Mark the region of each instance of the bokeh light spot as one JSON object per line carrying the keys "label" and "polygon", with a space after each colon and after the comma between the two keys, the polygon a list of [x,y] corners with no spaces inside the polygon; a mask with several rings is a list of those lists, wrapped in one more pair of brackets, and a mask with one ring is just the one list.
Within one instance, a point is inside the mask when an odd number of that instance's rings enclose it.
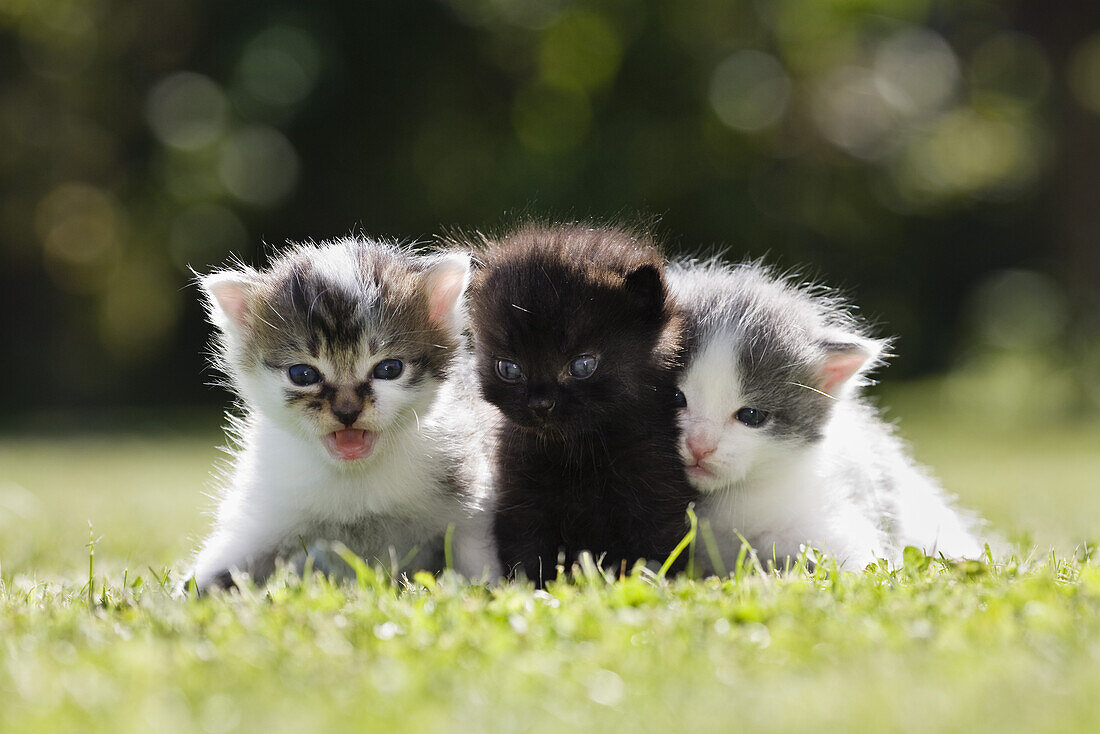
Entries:
{"label": "bokeh light spot", "polygon": [[23,33],[22,54],[28,66],[44,76],[57,79],[71,76],[84,71],[92,64],[96,53],[103,40],[97,29],[95,4],[86,2],[55,2],[45,3],[24,2],[20,3],[0,3],[0,26],[4,25],[3,11],[10,12],[14,9],[21,14],[19,25]]}
{"label": "bokeh light spot", "polygon": [[993,192],[1019,186],[1032,178],[1039,168],[1042,152],[1035,133],[1025,120],[991,111],[980,112],[969,108],[962,108],[942,115],[925,135],[911,139],[899,160],[898,179],[900,188],[905,195],[917,198],[949,198],[961,195]]}
{"label": "bokeh light spot", "polygon": [[602,16],[594,11],[577,9],[563,13],[545,33],[539,51],[539,68],[541,77],[548,85],[562,90],[589,91],[601,88],[606,85],[615,77],[620,65],[622,53],[622,43],[615,28]]}
{"label": "bokeh light spot", "polygon": [[626,692],[626,685],[620,676],[611,670],[601,669],[590,676],[588,682],[588,696],[595,702],[604,706],[615,706],[621,702]]}
{"label": "bokeh light spot", "polygon": [[125,217],[114,197],[107,192],[87,184],[71,182],[56,187],[40,201],[35,210],[35,230],[42,244],[47,268],[56,284],[66,290],[79,293],[94,292],[106,287],[121,255]]}
{"label": "bokeh light spot", "polygon": [[231,135],[222,145],[218,168],[220,180],[231,194],[242,201],[257,206],[270,206],[289,195],[296,185],[299,169],[299,159],[297,153],[287,138],[273,128],[262,126],[252,126]]}
{"label": "bokeh light spot", "polygon": [[252,38],[243,48],[236,70],[237,86],[253,99],[266,105],[284,108],[291,107],[303,101],[316,85],[321,69],[321,55],[318,42],[310,33],[298,27],[280,24],[265,29]]}
{"label": "bokeh light spot", "polygon": [[881,156],[886,138],[896,127],[896,113],[888,106],[880,93],[872,72],[865,67],[845,66],[837,69],[818,82],[812,99],[811,112],[814,121],[824,137],[835,145],[854,155],[869,159]]}
{"label": "bokeh light spot", "polygon": [[1100,114],[1100,32],[1093,34],[1076,46],[1072,51],[1067,70],[1067,81],[1074,96],[1079,104],[1095,113]]}
{"label": "bokeh light spot", "polygon": [[909,28],[894,35],[880,45],[874,57],[874,77],[876,88],[888,104],[905,115],[923,115],[941,108],[953,95],[959,81],[959,66],[954,52],[942,36],[930,30],[921,28]]}
{"label": "bokeh light spot", "polygon": [[166,77],[155,85],[149,95],[146,107],[146,118],[155,135],[165,145],[183,150],[194,150],[207,146],[219,139],[226,130],[228,107],[227,100],[219,85],[208,77],[193,72],[179,72]]}
{"label": "bokeh light spot", "polygon": [[737,130],[749,132],[759,131],[774,125],[782,118],[789,104],[791,93],[791,83],[781,63],[771,55],[756,50],[746,50],[735,53],[717,65],[712,76],[710,87],[710,101],[718,117],[728,126]]}

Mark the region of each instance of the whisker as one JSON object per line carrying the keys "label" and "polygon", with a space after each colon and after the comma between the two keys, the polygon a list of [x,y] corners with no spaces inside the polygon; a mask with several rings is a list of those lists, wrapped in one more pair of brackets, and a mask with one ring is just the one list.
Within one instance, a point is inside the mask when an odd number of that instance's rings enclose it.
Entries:
{"label": "whisker", "polygon": [[821,395],[832,400],[838,400],[835,396],[831,395],[816,388],[799,383],[790,381],[788,381],[784,384],[787,384],[803,388],[809,390],[813,392]]}
{"label": "whisker", "polygon": [[274,304],[269,303],[268,306],[270,311],[276,315],[283,323],[287,323],[287,319],[275,308]]}
{"label": "whisker", "polygon": [[258,314],[257,313],[257,318],[262,322],[274,330],[278,328],[275,325],[268,321]]}
{"label": "whisker", "polygon": [[308,330],[312,331],[312,314],[317,303],[322,296],[326,294],[329,288],[324,288],[313,299],[308,308],[306,321]]}
{"label": "whisker", "polygon": [[428,333],[438,331],[438,329],[433,329],[429,328],[427,329],[420,329],[397,332],[392,335],[393,338],[397,338],[415,334]]}
{"label": "whisker", "polygon": [[553,290],[556,298],[561,298],[554,283],[551,277],[546,271],[545,267],[540,264],[539,267],[540,270]]}

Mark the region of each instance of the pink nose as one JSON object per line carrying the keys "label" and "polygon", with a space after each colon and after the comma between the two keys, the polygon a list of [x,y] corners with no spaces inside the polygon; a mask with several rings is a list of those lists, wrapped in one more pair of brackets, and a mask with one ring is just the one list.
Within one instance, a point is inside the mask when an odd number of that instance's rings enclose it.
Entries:
{"label": "pink nose", "polygon": [[687,437],[686,444],[696,463],[700,462],[711,455],[716,451],[716,445],[706,440],[700,436],[694,435]]}

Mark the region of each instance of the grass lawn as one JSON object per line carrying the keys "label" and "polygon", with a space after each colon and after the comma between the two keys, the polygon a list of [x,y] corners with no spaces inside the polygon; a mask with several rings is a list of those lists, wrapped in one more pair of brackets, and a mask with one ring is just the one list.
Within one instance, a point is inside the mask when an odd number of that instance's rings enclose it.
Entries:
{"label": "grass lawn", "polygon": [[[421,578],[405,590],[367,573],[358,587],[282,580],[262,590],[180,602],[169,597],[157,579],[187,553],[208,522],[203,491],[219,438],[212,422],[171,431],[60,436],[25,432],[0,438],[0,731],[310,732],[315,731],[423,732],[727,731],[1098,731],[1100,723],[1100,564],[1075,559],[1075,548],[1100,534],[1100,421],[1035,426],[945,408],[929,393],[915,390],[891,396],[903,431],[949,487],[1009,537],[1028,537],[1022,560],[959,566],[916,562],[895,572],[744,577],[723,580],[658,582],[641,576],[612,584],[594,576],[541,593],[515,585],[490,592],[452,579]],[[95,537],[95,585],[87,592],[89,522]]]}

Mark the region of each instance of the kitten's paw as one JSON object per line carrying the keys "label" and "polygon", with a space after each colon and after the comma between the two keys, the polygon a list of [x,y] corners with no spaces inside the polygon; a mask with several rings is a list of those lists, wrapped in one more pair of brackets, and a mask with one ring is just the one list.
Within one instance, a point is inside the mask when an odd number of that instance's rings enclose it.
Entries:
{"label": "kitten's paw", "polygon": [[303,577],[313,573],[320,573],[333,581],[347,581],[355,578],[355,572],[338,551],[334,550],[332,544],[326,541],[316,541],[305,551],[300,551],[289,559],[288,565],[295,574]]}
{"label": "kitten's paw", "polygon": [[202,583],[199,582],[197,576],[193,575],[189,576],[172,590],[172,597],[177,598],[184,598],[201,596],[213,589],[228,590],[237,590],[238,586],[231,572],[227,569],[213,575]]}
{"label": "kitten's paw", "polygon": [[206,585],[201,589],[204,591],[211,589],[230,590],[237,590],[238,586],[230,571],[227,569],[215,574]]}

